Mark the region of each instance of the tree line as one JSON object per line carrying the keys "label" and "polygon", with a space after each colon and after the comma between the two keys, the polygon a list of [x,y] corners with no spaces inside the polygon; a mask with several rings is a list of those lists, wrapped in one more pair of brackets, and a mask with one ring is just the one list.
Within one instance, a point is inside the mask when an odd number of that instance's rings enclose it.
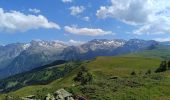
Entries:
{"label": "tree line", "polygon": [[163,72],[169,70],[170,70],[170,61],[162,61],[159,67],[159,69],[158,67],[155,71],[156,73]]}

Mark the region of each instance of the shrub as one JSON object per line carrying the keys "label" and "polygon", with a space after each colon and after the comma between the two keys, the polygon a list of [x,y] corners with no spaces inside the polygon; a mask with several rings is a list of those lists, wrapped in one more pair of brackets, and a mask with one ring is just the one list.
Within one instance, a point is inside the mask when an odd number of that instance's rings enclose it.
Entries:
{"label": "shrub", "polygon": [[147,75],[151,74],[151,70],[150,69],[146,72],[146,76]]}
{"label": "shrub", "polygon": [[91,73],[89,73],[87,68],[83,66],[82,68],[81,66],[81,68],[77,75],[74,79],[75,82],[80,82],[81,85],[84,85],[92,81],[93,77]]}
{"label": "shrub", "polygon": [[137,72],[133,71],[132,70],[131,75],[136,75],[136,73]]}

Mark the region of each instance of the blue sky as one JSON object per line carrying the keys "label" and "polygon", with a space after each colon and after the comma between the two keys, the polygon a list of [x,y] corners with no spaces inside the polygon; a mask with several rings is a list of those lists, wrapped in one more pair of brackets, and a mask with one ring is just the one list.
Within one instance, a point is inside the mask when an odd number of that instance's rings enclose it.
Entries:
{"label": "blue sky", "polygon": [[170,17],[169,19],[170,11],[170,3],[166,0],[113,0],[0,0],[0,44],[5,44],[17,42],[28,42],[35,39],[48,40],[53,40],[68,41],[72,40],[79,41],[86,41],[94,39],[113,39],[117,38],[124,39],[138,38],[143,39],[152,39],[162,41],[169,41],[170,39],[169,32],[170,34]]}

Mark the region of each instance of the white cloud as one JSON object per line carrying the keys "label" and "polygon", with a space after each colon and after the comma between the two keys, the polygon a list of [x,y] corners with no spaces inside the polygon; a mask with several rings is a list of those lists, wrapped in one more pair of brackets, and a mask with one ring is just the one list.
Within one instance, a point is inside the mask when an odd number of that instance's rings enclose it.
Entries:
{"label": "white cloud", "polygon": [[153,40],[155,40],[161,42],[163,42],[170,41],[170,37],[166,38],[157,38]]}
{"label": "white cloud", "polygon": [[40,10],[35,8],[33,9],[31,9],[30,7],[29,12],[35,13],[36,14],[42,12]]}
{"label": "white cloud", "polygon": [[99,36],[111,34],[113,33],[110,31],[105,31],[101,29],[97,29],[87,28],[79,28],[72,26],[74,27],[66,26],[65,27],[65,31],[73,34],[82,35],[95,36]]}
{"label": "white cloud", "polygon": [[62,0],[62,2],[66,3],[70,3],[74,0]]}
{"label": "white cloud", "polygon": [[91,18],[87,16],[82,18],[84,21],[89,21],[90,19]]}
{"label": "white cloud", "polygon": [[77,41],[72,39],[68,41],[68,44],[71,45],[77,45],[75,46],[80,45],[81,45],[85,43],[84,41]]}
{"label": "white cloud", "polygon": [[47,18],[42,15],[32,15],[30,14],[26,15],[20,12],[16,11],[5,12],[1,7],[0,9],[0,31],[13,32],[23,32],[29,30],[42,28],[49,29],[53,28],[54,29],[60,29],[60,26],[53,22],[49,22]]}
{"label": "white cloud", "polygon": [[111,17],[127,23],[130,24],[139,24],[147,21],[148,19],[148,13],[150,12],[150,8],[149,10],[148,7],[147,2],[144,2],[148,0],[111,0],[112,4],[111,6],[101,6],[99,10],[98,10],[96,15],[100,18],[104,18]]}
{"label": "white cloud", "polygon": [[71,39],[68,41],[64,41],[58,40],[54,40],[52,41],[56,42],[68,45],[72,45],[76,46],[81,45],[85,43],[84,41],[79,41]]}
{"label": "white cloud", "polygon": [[149,34],[147,35],[152,34],[169,34],[170,32],[170,18],[162,16],[163,17],[160,17],[152,22],[149,22],[145,24],[138,29],[133,32],[133,33],[138,35],[145,34]]}
{"label": "white cloud", "polygon": [[81,13],[85,10],[85,7],[83,6],[73,6],[69,8],[71,12],[71,15],[75,16]]}
{"label": "white cloud", "polygon": [[111,5],[109,6],[101,6],[99,10],[98,9],[96,14],[98,18],[108,18],[108,17],[116,19],[127,24],[134,25],[135,25],[140,28],[136,30],[135,29],[134,34],[155,34],[170,33],[170,4],[169,0],[111,0]]}

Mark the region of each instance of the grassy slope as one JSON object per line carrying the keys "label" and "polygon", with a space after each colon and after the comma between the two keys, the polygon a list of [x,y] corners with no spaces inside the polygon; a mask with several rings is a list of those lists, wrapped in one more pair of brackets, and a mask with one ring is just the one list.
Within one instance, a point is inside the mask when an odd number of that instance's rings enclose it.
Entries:
{"label": "grassy slope", "polygon": [[145,71],[149,69],[155,69],[158,65],[159,67],[160,61],[159,59],[146,58],[136,57],[98,57],[97,59],[89,63],[88,66],[90,70],[97,73],[101,73],[99,72],[111,75],[125,76],[130,74],[133,71]]}
{"label": "grassy slope", "polygon": [[162,45],[160,45],[155,48],[151,50],[145,50],[141,52],[138,52],[125,55],[127,56],[131,56],[132,58],[132,56],[137,57],[146,57],[155,58],[159,58],[163,59],[170,60],[170,46]]}
{"label": "grassy slope", "polygon": [[73,70],[78,66],[80,65],[75,65],[79,63],[77,63],[69,62],[71,63],[59,64],[61,65],[45,66],[48,68],[40,68],[35,70],[35,69],[31,71],[28,72],[15,75],[3,80],[0,80],[0,84],[1,82],[5,85],[1,85],[0,89],[3,88],[5,92],[11,91],[26,86],[35,84],[34,85],[40,84],[42,85],[47,84],[56,79],[58,79],[62,77],[68,73]]}
{"label": "grassy slope", "polygon": [[[41,91],[45,90],[45,92],[49,92],[53,92],[62,87],[68,87],[72,86],[73,82],[73,76],[74,78],[76,74],[74,73],[77,73],[79,71],[79,67],[75,69],[67,75],[62,78],[56,80],[47,85],[37,85],[27,86],[16,91],[8,93],[8,95],[14,96],[17,97],[19,96],[20,97],[31,95],[33,95],[37,94],[37,91]],[[65,65],[63,64],[61,65],[59,65],[51,67],[51,68],[55,67],[54,68],[56,67],[61,69],[61,70],[63,69]],[[5,98],[3,97],[7,94],[1,94],[0,96],[0,100],[3,98]],[[46,94],[48,93],[44,93]]]}
{"label": "grassy slope", "polygon": [[[148,58],[136,57],[99,57],[87,63],[83,63],[86,64],[90,72],[92,72],[95,77],[95,79],[97,82],[97,84],[101,82],[107,83],[110,85],[109,83],[118,85],[115,82],[106,80],[107,76],[117,76],[126,77],[131,75],[129,74],[133,71],[140,73],[140,72],[145,73],[147,70],[151,69],[152,71],[156,69],[159,65],[161,60],[157,59]],[[103,89],[99,91],[95,94],[90,94],[93,95],[100,94],[102,95],[97,98],[106,99],[101,96],[110,97],[110,99],[123,99],[127,98],[131,99],[134,97],[139,100],[146,99],[151,99],[151,97],[158,100],[161,99],[168,99],[170,95],[170,82],[169,75],[170,77],[170,72],[166,72],[161,74],[168,77],[160,81],[151,80],[150,78],[145,80],[141,79],[140,77],[138,78],[132,78],[132,80],[136,80],[146,85],[142,86],[144,87],[134,88],[124,87],[118,91],[113,94],[110,90],[111,89]],[[79,68],[77,68],[69,74],[61,79],[53,81],[53,82],[47,85],[43,85],[29,86],[25,87],[14,92],[9,93],[10,95],[21,96],[26,96],[37,93],[37,91],[41,91],[45,90],[45,93],[49,92],[53,92],[58,89],[61,88],[70,87],[74,84],[73,79],[73,78],[79,70]],[[0,100],[3,96],[0,95]],[[96,83],[94,86],[96,87]],[[107,94],[104,93],[107,92]],[[110,88],[112,87],[111,85]]]}
{"label": "grassy slope", "polygon": [[[170,96],[170,71],[158,74],[154,74],[145,78],[143,78],[143,74],[147,72],[147,70],[151,69],[153,73],[153,71],[158,67],[160,63],[160,59],[147,58],[137,57],[98,57],[97,59],[89,63],[88,66],[90,70],[96,77],[97,82],[92,85],[93,88],[90,88],[91,89],[98,88],[96,89],[104,92],[98,92],[97,90],[95,94],[89,94],[91,95],[88,96],[93,99],[92,95],[95,95],[97,96],[95,97],[97,98],[106,99],[102,97],[106,97],[110,99],[119,100],[129,99],[130,100],[134,99],[141,100],[151,100],[149,99],[156,100],[169,100]],[[115,83],[115,81],[106,80],[111,76],[112,76],[131,77],[129,78],[127,78],[128,82],[127,83],[132,81],[143,84],[141,86],[133,88],[126,86],[126,80],[123,84],[122,82],[123,85],[118,85],[122,83],[121,82]],[[134,70],[138,75],[138,73],[142,73],[142,75],[139,75],[135,77],[130,78],[132,77],[130,75],[130,73]],[[118,87],[121,88],[117,90],[117,92],[113,93],[112,94],[112,89],[116,88]],[[107,87],[108,86],[102,85],[100,87],[99,83],[101,84],[112,85]],[[103,86],[105,88],[97,89]],[[112,86],[114,84],[119,86],[115,86],[117,87]],[[110,88],[111,89],[106,89],[106,88]],[[164,76],[161,78],[159,77]],[[104,94],[107,93],[106,95]],[[96,95],[99,94],[101,95]]]}

